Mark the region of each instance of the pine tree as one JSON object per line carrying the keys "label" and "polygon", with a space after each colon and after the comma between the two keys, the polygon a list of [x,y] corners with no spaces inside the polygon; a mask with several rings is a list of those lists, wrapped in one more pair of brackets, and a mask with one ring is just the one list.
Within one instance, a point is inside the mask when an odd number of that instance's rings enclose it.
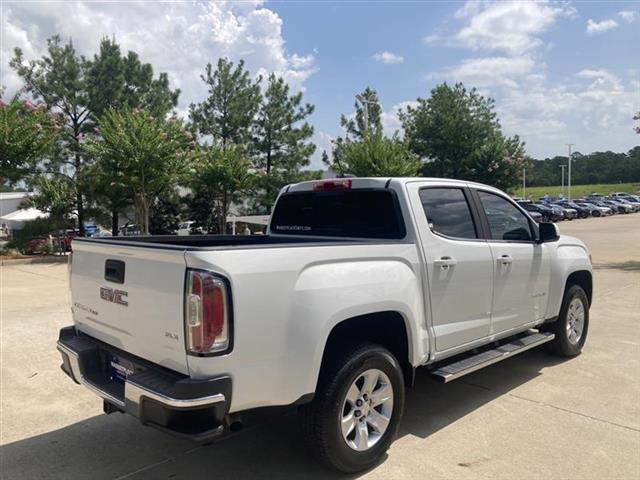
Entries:
{"label": "pine tree", "polygon": [[314,106],[308,103],[302,104],[303,93],[290,94],[290,88],[283,78],[271,74],[253,129],[254,137],[253,145],[256,168],[263,173],[261,189],[263,193],[258,200],[258,205],[269,210],[281,186],[296,180],[302,168],[309,165],[310,157],[315,151],[316,146],[308,141],[313,134],[313,127],[304,120],[314,112]]}
{"label": "pine tree", "polygon": [[252,80],[242,61],[235,65],[230,60],[223,58],[218,61],[215,71],[211,64],[207,64],[205,75],[200,76],[208,87],[208,97],[202,102],[190,105],[190,118],[197,133],[204,137],[211,137],[213,142],[225,149],[231,145],[245,145],[250,140],[252,123],[260,105],[261,94],[259,84],[261,79]]}
{"label": "pine tree", "polygon": [[82,57],[78,56],[71,41],[63,45],[59,36],[56,35],[47,40],[47,54],[37,60],[26,61],[20,48],[14,48],[14,57],[9,64],[23,80],[25,90],[37,100],[43,102],[52,113],[60,116],[62,124],[58,162],[60,166],[60,171],[68,175],[74,186],[75,196],[75,207],[77,211],[80,236],[84,235],[84,198],[80,183],[80,179],[85,160],[81,146],[82,138],[91,128],[87,89],[87,61]]}

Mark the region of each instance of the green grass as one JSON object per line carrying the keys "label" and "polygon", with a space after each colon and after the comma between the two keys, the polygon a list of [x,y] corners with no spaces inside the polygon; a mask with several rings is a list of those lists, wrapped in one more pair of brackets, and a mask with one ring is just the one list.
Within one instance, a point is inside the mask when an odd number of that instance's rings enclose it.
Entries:
{"label": "green grass", "polygon": [[[572,185],[571,192],[571,197],[576,198],[583,197],[592,193],[598,193],[606,196],[612,192],[625,192],[637,195],[640,191],[640,183],[620,183],[618,184],[603,184],[581,185]],[[557,196],[562,193],[562,186],[544,186],[540,187],[526,187],[526,198],[538,199],[546,194],[553,196]],[[522,187],[510,191],[515,196],[522,196]],[[567,187],[565,184],[564,195],[567,196]]]}

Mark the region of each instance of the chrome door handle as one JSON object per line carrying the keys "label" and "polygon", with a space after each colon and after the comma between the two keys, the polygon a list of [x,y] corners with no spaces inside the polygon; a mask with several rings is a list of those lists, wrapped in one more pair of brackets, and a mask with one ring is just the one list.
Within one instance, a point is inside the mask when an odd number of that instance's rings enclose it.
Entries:
{"label": "chrome door handle", "polygon": [[504,265],[508,265],[512,263],[513,262],[513,258],[509,255],[503,255],[497,260],[499,264]]}
{"label": "chrome door handle", "polygon": [[444,256],[439,259],[434,261],[434,266],[439,267],[443,270],[447,270],[452,267],[453,267],[457,264],[456,260],[451,257],[447,256]]}

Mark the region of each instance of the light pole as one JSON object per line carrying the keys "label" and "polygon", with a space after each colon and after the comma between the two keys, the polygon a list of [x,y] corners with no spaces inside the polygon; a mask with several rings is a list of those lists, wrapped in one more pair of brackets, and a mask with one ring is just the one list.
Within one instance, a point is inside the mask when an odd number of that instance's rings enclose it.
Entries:
{"label": "light pole", "polygon": [[566,166],[567,165],[561,165],[562,173],[561,190],[563,197],[565,192],[564,186],[565,184],[564,181],[564,170]]}
{"label": "light pole", "polygon": [[572,148],[573,144],[569,143],[568,145],[567,143],[568,149],[568,199],[571,200],[571,188],[572,180],[571,176],[572,166]]}
{"label": "light pole", "polygon": [[358,102],[362,105],[363,109],[364,134],[368,133],[369,115],[368,108],[368,104],[374,104],[378,102],[371,101],[366,98],[361,94],[357,94],[355,97]]}

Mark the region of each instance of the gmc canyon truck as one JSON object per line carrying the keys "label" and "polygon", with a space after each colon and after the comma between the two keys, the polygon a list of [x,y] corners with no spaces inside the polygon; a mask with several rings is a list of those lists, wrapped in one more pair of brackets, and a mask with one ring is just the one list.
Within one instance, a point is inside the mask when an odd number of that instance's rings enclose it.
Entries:
{"label": "gmc canyon truck", "polygon": [[327,465],[343,472],[357,472],[372,467],[390,446],[402,417],[406,388],[412,385],[416,368],[423,367],[444,383],[543,344],[556,354],[569,357],[579,354],[587,336],[592,290],[592,270],[589,253],[581,240],[561,235],[552,223],[535,223],[522,208],[501,191],[485,185],[454,180],[419,178],[345,178],[300,183],[285,187],[277,198],[266,236],[149,236],[74,240],[70,276],[74,325],[61,330],[58,343],[65,374],[103,398],[105,412],[127,412],[146,425],[186,438],[208,443],[241,424],[243,413],[259,407],[298,405],[301,430],[315,455]]}

